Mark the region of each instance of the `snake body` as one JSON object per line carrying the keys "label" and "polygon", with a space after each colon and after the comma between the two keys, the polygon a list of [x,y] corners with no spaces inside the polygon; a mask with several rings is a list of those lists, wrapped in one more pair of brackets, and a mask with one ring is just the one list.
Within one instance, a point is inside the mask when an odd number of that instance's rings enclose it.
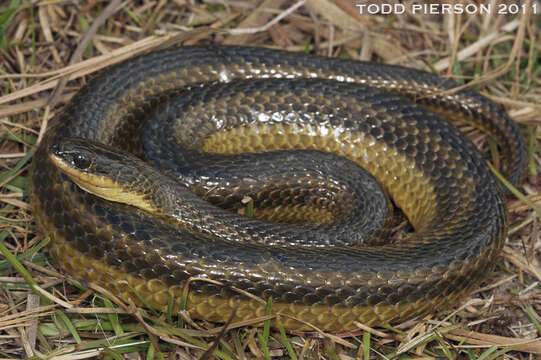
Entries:
{"label": "snake body", "polygon": [[[266,301],[272,297],[272,311],[280,313],[285,329],[311,329],[310,324],[326,330],[348,330],[356,327],[355,322],[373,325],[392,323],[448,308],[480,283],[501,248],[506,235],[506,216],[503,191],[474,146],[451,123],[466,123],[491,135],[502,150],[502,172],[516,183],[525,164],[525,146],[517,127],[499,107],[470,89],[448,92],[457,84],[432,74],[402,67],[303,55],[266,49],[220,46],[175,48],[140,56],[103,71],[81,90],[54,121],[35,154],[32,166],[32,206],[40,230],[51,239],[50,254],[70,275],[103,286],[122,298],[139,302],[135,290],[148,305],[163,311],[180,309],[184,295],[186,309],[195,318],[224,323],[235,309],[234,321],[265,315]],[[70,139],[104,145],[109,154],[128,152],[136,165],[142,159],[152,164],[152,171],[142,167],[134,173],[133,186],[163,214],[149,214],[146,210],[106,200],[82,189],[53,162],[50,155]],[[358,165],[370,173],[415,228],[405,239],[391,243],[381,242],[382,233],[368,225],[369,239],[344,228],[343,216],[372,212],[371,205],[360,210],[341,194]],[[274,201],[260,200],[262,218],[283,221],[270,224],[260,219],[249,219],[215,206],[227,207],[239,186],[230,185],[236,181],[251,183],[242,176],[227,181],[228,164],[272,177],[273,186],[253,191],[268,194]],[[180,202],[156,194],[157,189],[167,189],[174,180],[191,190]],[[311,165],[311,157],[336,165],[325,166],[344,173],[326,182],[319,165]],[[163,168],[167,178],[151,186],[155,168]],[[297,216],[280,218],[273,209],[297,210]],[[267,160],[241,153],[271,151]],[[304,217],[313,222],[325,217],[321,224],[302,225],[294,222]],[[316,212],[316,203],[329,203],[332,210]],[[303,175],[282,175],[287,167],[298,169]],[[280,195],[288,197],[294,205],[281,205]],[[176,204],[168,214],[162,208],[166,202]],[[122,177],[122,166],[115,165],[116,176]],[[380,191],[368,184],[368,194]],[[321,189],[339,194],[327,197]]]}

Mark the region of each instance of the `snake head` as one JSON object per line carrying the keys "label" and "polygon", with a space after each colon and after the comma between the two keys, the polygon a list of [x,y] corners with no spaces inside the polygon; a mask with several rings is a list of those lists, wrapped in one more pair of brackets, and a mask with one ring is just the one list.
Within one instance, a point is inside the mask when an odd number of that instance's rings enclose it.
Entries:
{"label": "snake head", "polygon": [[61,139],[49,147],[49,157],[55,166],[83,190],[106,200],[132,205],[148,211],[154,211],[155,207],[146,199],[145,192],[148,187],[141,184],[147,180],[148,166],[134,156],[102,144],[86,140],[74,138]]}
{"label": "snake head", "polygon": [[62,139],[50,146],[49,151],[49,157],[58,169],[84,190],[98,196],[107,197],[102,195],[109,193],[118,188],[118,183],[117,179],[121,162],[121,156],[117,154],[110,148],[104,145],[86,140],[74,138]]}
{"label": "snake head", "polygon": [[[57,167],[64,173],[70,177],[80,178],[81,177],[91,177],[93,182],[99,182],[106,178],[113,180],[119,178],[120,174],[129,173],[129,169],[136,171],[138,161],[135,157],[103,144],[87,140],[74,138],[61,139],[50,146],[49,151],[49,157]],[[125,168],[127,163],[127,170]]]}
{"label": "snake head", "polygon": [[87,140],[72,138],[62,139],[50,146],[48,154],[50,159],[60,172],[67,176],[83,190],[92,194],[105,198],[110,199],[112,194],[118,189],[117,183],[115,180],[117,171],[115,171],[114,161],[109,155],[113,152],[102,145]]}

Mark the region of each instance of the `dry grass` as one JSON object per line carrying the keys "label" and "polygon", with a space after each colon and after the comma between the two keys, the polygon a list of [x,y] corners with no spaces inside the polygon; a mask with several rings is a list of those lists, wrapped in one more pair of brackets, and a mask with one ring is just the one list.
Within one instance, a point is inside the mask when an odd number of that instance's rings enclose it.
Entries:
{"label": "dry grass", "polygon": [[[149,0],[117,2],[90,1],[80,2],[53,0],[34,2],[13,0],[0,9],[0,292],[0,358],[23,358],[27,357],[77,359],[101,356],[105,358],[200,358],[241,359],[273,357],[315,359],[390,358],[541,359],[541,237],[540,215],[533,210],[541,206],[541,194],[538,174],[541,169],[541,65],[540,16],[490,14],[470,16],[447,15],[435,16],[409,13],[395,16],[363,15],[347,0],[266,1],[235,1]],[[529,145],[529,166],[525,180],[518,189],[523,196],[509,200],[510,233],[496,270],[488,276],[482,287],[454,312],[412,321],[385,329],[371,329],[359,324],[359,331],[346,334],[285,334],[235,323],[219,337],[219,325],[160,315],[125,304],[98,288],[85,288],[59,272],[43,249],[47,241],[36,233],[28,203],[28,167],[35,144],[45,128],[48,119],[58,112],[90,75],[103,68],[141,53],[174,43],[193,44],[213,43],[255,45],[409,66],[437,72],[474,88],[506,108],[513,119],[520,124]],[[483,136],[473,131],[468,134],[483,149],[488,146]],[[541,3],[526,1],[526,5],[535,5],[541,13]]]}

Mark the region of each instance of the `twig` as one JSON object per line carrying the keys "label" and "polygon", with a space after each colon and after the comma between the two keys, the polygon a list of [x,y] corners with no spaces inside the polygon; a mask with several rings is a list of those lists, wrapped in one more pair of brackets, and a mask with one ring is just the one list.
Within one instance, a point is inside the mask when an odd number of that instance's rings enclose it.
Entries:
{"label": "twig", "polygon": [[[518,28],[521,22],[518,18],[502,26],[501,30],[496,30],[494,31],[465,48],[459,51],[456,56],[455,59],[459,61],[463,61],[476,53],[481,49],[487,46],[500,35],[504,32],[509,32],[513,31]],[[439,61],[435,64],[433,66],[437,71],[441,71],[446,69],[451,66],[452,57],[448,57]]]}
{"label": "twig", "polygon": [[250,34],[267,31],[268,29],[296,10],[300,7],[304,5],[305,0],[301,0],[284,11],[277,16],[266,24],[260,27],[250,28],[232,29],[228,31],[232,35]]}
{"label": "twig", "polygon": [[236,302],[236,303],[228,319],[224,325],[221,330],[217,335],[211,346],[210,346],[200,358],[199,360],[205,360],[209,358],[217,347],[217,346],[227,331],[229,326],[231,323],[237,312],[239,306],[239,302]]}

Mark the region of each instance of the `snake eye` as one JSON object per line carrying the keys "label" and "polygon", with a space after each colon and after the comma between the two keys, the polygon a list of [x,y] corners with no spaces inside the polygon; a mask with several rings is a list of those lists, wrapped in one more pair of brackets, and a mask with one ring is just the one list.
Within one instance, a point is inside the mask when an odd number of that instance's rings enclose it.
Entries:
{"label": "snake eye", "polygon": [[73,156],[73,165],[82,170],[86,170],[87,169],[91,166],[92,162],[92,161],[89,156],[88,156],[81,154],[77,154]]}

